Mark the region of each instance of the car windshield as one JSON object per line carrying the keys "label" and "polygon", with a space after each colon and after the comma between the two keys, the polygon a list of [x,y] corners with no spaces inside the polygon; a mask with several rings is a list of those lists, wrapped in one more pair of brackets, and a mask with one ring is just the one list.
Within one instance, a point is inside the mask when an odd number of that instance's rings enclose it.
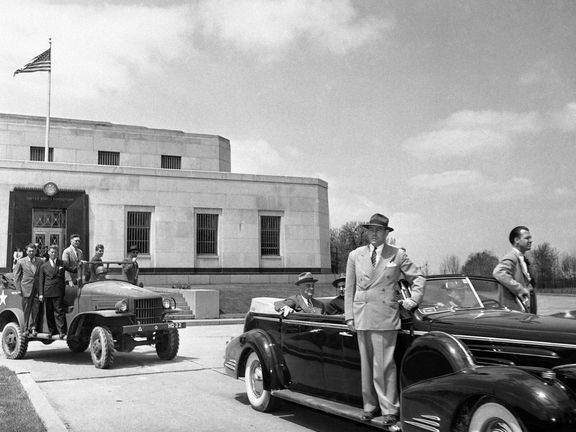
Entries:
{"label": "car windshield", "polygon": [[469,278],[452,278],[448,279],[437,279],[427,280],[426,284],[424,297],[419,308],[422,313],[432,313],[458,309],[479,308],[483,307],[479,297],[468,279]]}

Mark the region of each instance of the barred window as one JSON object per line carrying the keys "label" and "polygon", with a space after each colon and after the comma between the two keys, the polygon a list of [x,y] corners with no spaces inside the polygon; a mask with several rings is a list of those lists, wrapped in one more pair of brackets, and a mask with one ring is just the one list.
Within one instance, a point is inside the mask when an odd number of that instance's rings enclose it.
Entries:
{"label": "barred window", "polygon": [[280,256],[280,228],[281,216],[261,216],[260,231],[261,256]]}
{"label": "barred window", "polygon": [[120,157],[120,153],[118,152],[102,151],[98,151],[98,164],[101,165],[114,165],[118,166],[119,165]]}
{"label": "barred window", "polygon": [[181,156],[163,155],[161,155],[161,168],[170,169],[181,169]]}
{"label": "barred window", "polygon": [[138,246],[140,253],[145,254],[150,254],[150,238],[151,216],[151,212],[133,211],[127,211],[127,235],[126,252],[130,246],[134,244]]}
{"label": "barred window", "polygon": [[[33,161],[44,161],[45,155],[45,147],[39,147],[31,146],[30,149],[30,160]],[[49,162],[53,162],[53,153],[54,149],[53,147],[49,147],[48,156],[48,160]]]}
{"label": "barred window", "polygon": [[218,241],[218,214],[203,214],[196,214],[196,248],[197,254],[206,254],[217,255],[218,251],[217,243]]}

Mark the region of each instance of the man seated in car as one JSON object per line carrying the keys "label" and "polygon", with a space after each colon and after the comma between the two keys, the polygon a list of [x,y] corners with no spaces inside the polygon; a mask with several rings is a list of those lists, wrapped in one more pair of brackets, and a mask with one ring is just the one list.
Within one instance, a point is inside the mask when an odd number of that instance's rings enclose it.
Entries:
{"label": "man seated in car", "polygon": [[332,285],[336,288],[337,292],[337,296],[330,301],[326,308],[326,314],[333,315],[340,314],[344,314],[344,306],[345,298],[344,300],[345,289],[345,285],[346,277],[345,273],[341,273],[339,277],[332,282]]}
{"label": "man seated in car", "polygon": [[439,302],[435,305],[441,307],[443,306],[452,308],[455,307],[463,307],[465,302],[465,292],[464,287],[460,286],[457,281],[449,281],[445,283],[444,288],[446,296],[444,302]]}
{"label": "man seated in car", "polygon": [[296,284],[299,288],[299,294],[289,297],[284,300],[275,302],[274,304],[275,310],[281,313],[285,317],[294,312],[301,312],[313,314],[325,314],[325,307],[323,303],[313,298],[314,292],[314,284],[318,280],[313,278],[312,274],[309,272],[303,272],[298,277]]}

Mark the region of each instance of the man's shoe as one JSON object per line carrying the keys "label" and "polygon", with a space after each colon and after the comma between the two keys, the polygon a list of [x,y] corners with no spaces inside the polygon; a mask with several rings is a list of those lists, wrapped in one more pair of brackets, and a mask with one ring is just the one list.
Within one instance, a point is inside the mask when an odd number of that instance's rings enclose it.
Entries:
{"label": "man's shoe", "polygon": [[59,335],[59,339],[61,339],[61,340],[65,339],[66,335],[67,334],[61,333]]}
{"label": "man's shoe", "polygon": [[37,337],[38,335],[38,331],[37,333],[36,329],[33,328],[31,331],[31,336],[33,337]]}
{"label": "man's shoe", "polygon": [[388,414],[383,416],[383,424],[386,426],[390,426],[396,424],[399,420],[399,416],[396,414]]}
{"label": "man's shoe", "polygon": [[380,412],[380,409],[378,408],[375,409],[371,411],[364,411],[362,415],[361,416],[361,420],[364,421],[369,421],[378,416]]}

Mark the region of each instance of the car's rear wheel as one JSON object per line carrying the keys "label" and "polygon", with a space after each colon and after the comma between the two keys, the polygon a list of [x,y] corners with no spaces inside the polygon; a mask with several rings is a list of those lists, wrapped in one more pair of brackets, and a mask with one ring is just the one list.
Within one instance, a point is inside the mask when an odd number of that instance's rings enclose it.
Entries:
{"label": "car's rear wheel", "polygon": [[468,430],[470,432],[524,432],[525,430],[522,426],[520,420],[504,406],[497,402],[491,401],[480,404],[474,411],[471,418]]}
{"label": "car's rear wheel", "polygon": [[20,359],[24,357],[27,351],[28,345],[28,338],[23,333],[18,323],[10,322],[4,328],[2,332],[2,349],[7,359]]}
{"label": "car's rear wheel", "polygon": [[258,411],[263,412],[271,411],[274,408],[276,400],[272,395],[270,390],[265,390],[264,387],[263,368],[259,358],[256,352],[251,352],[246,362],[245,373],[245,383],[247,395],[252,408]]}
{"label": "car's rear wheel", "polygon": [[110,368],[114,360],[114,343],[111,331],[107,328],[98,326],[92,330],[90,338],[90,352],[93,363],[96,368],[105,369]]}
{"label": "car's rear wheel", "polygon": [[87,349],[90,344],[90,338],[84,337],[82,337],[78,339],[67,339],[67,344],[69,348],[72,352],[78,353],[82,353],[83,352]]}
{"label": "car's rear wheel", "polygon": [[169,329],[169,330],[156,335],[155,340],[155,346],[158,357],[163,360],[171,360],[175,358],[178,352],[179,348],[179,334],[177,329]]}

